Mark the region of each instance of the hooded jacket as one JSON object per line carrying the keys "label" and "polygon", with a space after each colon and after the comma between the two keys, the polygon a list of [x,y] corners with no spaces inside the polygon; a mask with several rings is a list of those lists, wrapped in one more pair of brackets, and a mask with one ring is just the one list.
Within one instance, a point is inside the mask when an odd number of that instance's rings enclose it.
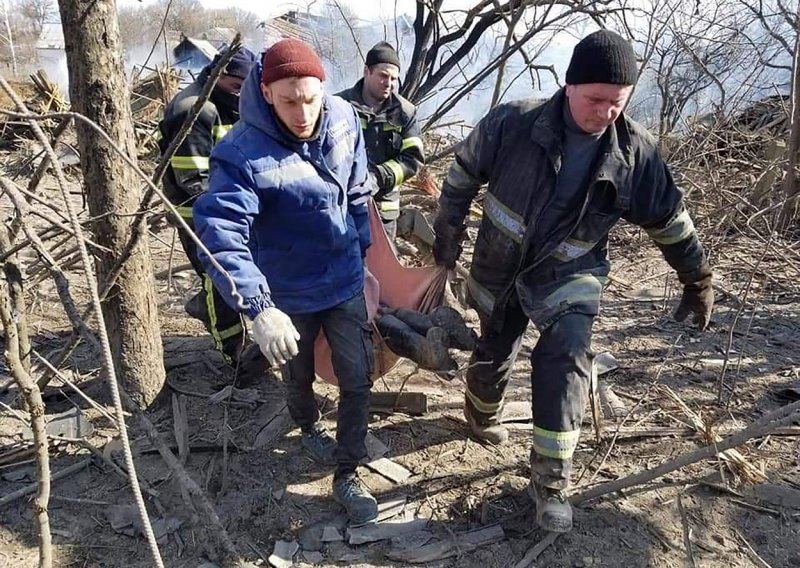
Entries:
{"label": "hooded jacket", "polygon": [[289,314],[313,313],[333,307],[353,297],[363,289],[363,258],[370,243],[367,206],[370,194],[367,182],[367,159],[358,118],[349,103],[337,97],[324,95],[317,135],[307,140],[298,140],[279,121],[272,107],[264,99],[260,89],[261,63],[256,63],[242,87],[240,102],[240,120],[211,153],[209,191],[198,198],[193,208],[196,232],[215,259],[230,275],[244,301],[244,306],[236,306],[229,281],[211,263],[206,254],[201,251],[199,257],[214,284],[229,304],[252,318],[265,309],[273,306]]}

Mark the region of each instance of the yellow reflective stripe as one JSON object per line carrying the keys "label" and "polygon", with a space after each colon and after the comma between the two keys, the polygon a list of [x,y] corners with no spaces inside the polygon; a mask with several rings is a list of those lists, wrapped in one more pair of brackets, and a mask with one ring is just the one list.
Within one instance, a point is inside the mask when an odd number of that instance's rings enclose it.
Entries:
{"label": "yellow reflective stripe", "polygon": [[230,327],[219,332],[219,337],[223,340],[228,339],[242,333],[243,329],[241,323],[238,323]]}
{"label": "yellow reflective stripe", "polygon": [[574,277],[566,283],[561,286],[545,298],[543,302],[548,308],[553,309],[559,308],[562,304],[566,306],[578,303],[599,303],[602,294],[602,290],[607,278],[588,274],[581,274]]}
{"label": "yellow reflective stripe", "polygon": [[493,311],[496,298],[485,288],[481,285],[469,274],[467,281],[467,287],[468,291],[479,307],[486,315],[491,315]]}
{"label": "yellow reflective stripe", "polygon": [[671,245],[682,241],[691,236],[696,231],[691,218],[686,209],[682,209],[667,225],[661,228],[651,228],[646,230],[649,236],[656,242],[663,245]]}
{"label": "yellow reflective stripe", "polygon": [[422,151],[423,149],[423,143],[421,137],[411,137],[403,139],[401,147],[401,151],[404,151],[410,148],[415,147]]}
{"label": "yellow reflective stripe", "polygon": [[517,243],[521,243],[525,233],[526,227],[522,220],[521,216],[502,203],[492,193],[487,193],[484,202],[484,211],[491,222],[502,232]]}
{"label": "yellow reflective stripe", "polygon": [[170,161],[171,165],[174,169],[186,169],[209,170],[209,157],[191,156],[173,156]]}
{"label": "yellow reflective stripe", "polygon": [[399,196],[396,200],[386,201],[378,201],[380,211],[396,211],[400,209],[400,201]]}
{"label": "yellow reflective stripe", "polygon": [[386,121],[383,125],[383,131],[392,131],[401,132],[402,130],[402,126],[393,124]]}
{"label": "yellow reflective stripe", "polygon": [[558,459],[567,459],[571,458],[578,443],[580,435],[580,430],[561,432],[552,431],[534,426],[534,435],[533,446],[536,453],[543,456]]}
{"label": "yellow reflective stripe", "polygon": [[387,161],[382,164],[387,167],[391,170],[394,175],[395,179],[395,186],[401,185],[405,178],[405,176],[402,167],[398,161],[393,159]]}
{"label": "yellow reflective stripe", "polygon": [[217,322],[217,316],[215,308],[213,292],[213,284],[208,275],[204,275],[203,282],[204,288],[206,292],[206,306],[209,317],[209,331],[214,340],[216,349],[222,353],[228,363],[228,359],[223,351],[222,338],[216,328]]}
{"label": "yellow reflective stripe", "polygon": [[362,130],[365,129],[367,129],[368,125],[368,123],[367,119],[361,116],[359,116],[359,119]]}
{"label": "yellow reflective stripe", "polygon": [[501,402],[494,403],[482,401],[478,396],[473,393],[467,388],[465,392],[468,399],[480,413],[492,415],[498,413],[501,406]]}
{"label": "yellow reflective stripe", "polygon": [[587,253],[598,243],[596,242],[587,242],[576,239],[568,238],[557,246],[555,250],[550,255],[563,262],[574,260]]}
{"label": "yellow reflective stripe", "polygon": [[218,141],[226,135],[233,127],[233,125],[219,124],[221,125],[214,125],[212,128],[212,135],[215,140]]}
{"label": "yellow reflective stripe", "polygon": [[193,211],[191,206],[176,206],[175,208],[178,213],[182,218],[187,219],[193,219]]}

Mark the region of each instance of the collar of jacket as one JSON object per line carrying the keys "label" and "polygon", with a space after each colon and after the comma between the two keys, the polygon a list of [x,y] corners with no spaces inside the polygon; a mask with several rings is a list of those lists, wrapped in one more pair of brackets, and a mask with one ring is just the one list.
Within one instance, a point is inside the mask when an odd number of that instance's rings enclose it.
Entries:
{"label": "collar of jacket", "polygon": [[374,110],[363,98],[363,93],[364,79],[360,78],[351,88],[348,97],[351,103],[355,103],[360,107],[374,114],[386,113],[393,109],[401,104],[399,99],[394,91],[391,92],[389,98],[378,110]]}
{"label": "collar of jacket", "polygon": [[[607,181],[616,188],[618,206],[625,208],[629,205],[630,200],[628,179],[633,161],[631,134],[626,116],[623,112],[603,135],[597,167],[596,182]],[[564,129],[563,114],[563,105],[567,104],[565,88],[561,88],[548,101],[543,104],[533,123],[530,136],[533,141],[543,147],[554,163],[560,164]]]}

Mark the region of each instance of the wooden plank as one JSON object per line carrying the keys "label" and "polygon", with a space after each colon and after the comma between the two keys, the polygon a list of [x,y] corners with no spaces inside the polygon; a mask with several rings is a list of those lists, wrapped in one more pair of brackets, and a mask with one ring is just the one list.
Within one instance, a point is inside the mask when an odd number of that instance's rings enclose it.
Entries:
{"label": "wooden plank", "polygon": [[382,475],[391,481],[398,484],[405,482],[408,478],[412,476],[412,473],[401,465],[385,457],[367,463],[366,466],[373,471]]}
{"label": "wooden plank", "polygon": [[370,397],[370,412],[385,413],[390,414],[396,412],[417,416],[423,415],[427,413],[427,394],[420,392],[404,392],[400,393],[390,392],[371,392]]}
{"label": "wooden plank", "polygon": [[428,524],[428,519],[413,519],[406,521],[388,522],[374,523],[358,527],[354,527],[348,530],[349,545],[356,545],[373,542],[381,541],[410,534],[426,529]]}

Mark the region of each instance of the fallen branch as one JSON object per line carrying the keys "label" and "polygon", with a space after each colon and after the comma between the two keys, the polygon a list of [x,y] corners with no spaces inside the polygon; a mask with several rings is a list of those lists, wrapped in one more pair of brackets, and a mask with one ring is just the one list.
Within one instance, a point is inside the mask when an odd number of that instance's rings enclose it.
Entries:
{"label": "fallen branch", "polygon": [[570,501],[576,505],[631,487],[645,484],[679,469],[717,455],[726,450],[739,446],[752,439],[761,437],[800,418],[800,400],[768,414],[757,421],[718,442],[681,455],[660,465],[653,469],[635,474],[594,487],[571,497]]}
{"label": "fallen branch", "polygon": [[[48,484],[64,478],[84,469],[91,463],[92,458],[86,458],[86,459],[67,467],[48,477]],[[39,485],[38,482],[19,489],[0,498],[0,507],[1,507],[29,494],[36,492]]]}

